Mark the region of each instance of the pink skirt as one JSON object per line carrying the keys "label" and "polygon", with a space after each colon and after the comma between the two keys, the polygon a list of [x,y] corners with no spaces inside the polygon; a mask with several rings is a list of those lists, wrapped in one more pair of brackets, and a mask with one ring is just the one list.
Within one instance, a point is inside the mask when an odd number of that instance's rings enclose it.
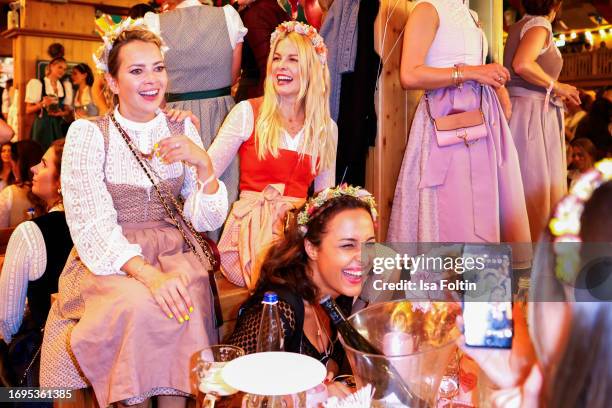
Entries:
{"label": "pink skirt", "polygon": [[50,312],[46,327],[41,358],[41,386],[82,388],[91,383],[100,407],[146,395],[166,394],[195,395],[194,385],[190,380],[190,368],[194,354],[206,346],[217,342],[217,333],[214,327],[212,305],[207,271],[185,244],[180,232],[174,227],[162,221],[123,227],[123,232],[130,242],[139,244],[147,261],[167,273],[186,270],[191,279],[188,289],[194,308],[189,320],[182,324],[166,316],[153,298],[148,288],[134,278],[121,275],[100,276],[92,274],[80,260],[74,249],[59,280],[59,295]]}

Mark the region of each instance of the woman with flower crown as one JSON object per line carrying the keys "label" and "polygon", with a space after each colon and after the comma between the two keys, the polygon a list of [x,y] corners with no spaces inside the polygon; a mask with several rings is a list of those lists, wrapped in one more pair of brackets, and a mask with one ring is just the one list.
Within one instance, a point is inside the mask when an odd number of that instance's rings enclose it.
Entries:
{"label": "woman with flower crown", "polygon": [[159,407],[184,406],[192,391],[189,376],[190,357],[198,350],[217,341],[209,283],[210,254],[197,238],[196,232],[218,228],[227,215],[227,194],[224,184],[216,179],[198,133],[191,121],[173,122],[159,109],[167,86],[162,41],[139,21],[127,20],[103,36],[104,43],[97,55],[97,67],[102,68],[117,105],[113,111],[101,118],[74,121],[67,135],[62,170],[62,185],[66,217],[75,246],[60,277],[58,297],[49,314],[45,329],[41,366],[41,386],[81,388],[92,385],[100,408],[116,402],[121,406],[146,403],[151,396],[158,396]]}
{"label": "woman with flower crown", "polygon": [[498,350],[466,347],[461,337],[460,344],[464,351],[476,361],[498,390],[491,397],[494,406],[504,408],[517,407],[608,408],[612,399],[612,292],[612,261],[610,257],[612,242],[612,159],[605,159],[596,164],[594,168],[581,176],[568,195],[561,199],[549,220],[548,226],[542,232],[535,252],[527,310],[527,320],[514,316],[515,333],[511,350]]}
{"label": "woman with flower crown", "polygon": [[301,206],[307,197],[309,186],[314,182],[314,191],[320,191],[335,184],[335,164],[337,137],[337,128],[329,114],[329,73],[326,62],[327,51],[322,39],[314,28],[302,23],[292,21],[280,24],[272,35],[263,97],[240,102],[231,111],[209,151],[217,177],[223,174],[228,165],[237,154],[240,159],[240,197],[232,208],[219,243],[223,273],[232,283],[254,289],[258,277],[258,267],[269,245],[282,234],[282,219],[287,210]]}
{"label": "woman with flower crown", "polygon": [[[361,293],[362,284],[368,269],[362,256],[363,245],[375,244],[376,203],[370,193],[358,187],[342,185],[337,187],[325,189],[297,210],[297,216],[290,212],[287,217],[285,235],[270,248],[261,266],[261,273],[255,287],[255,292],[241,308],[235,330],[225,342],[240,346],[248,353],[255,352],[259,324],[262,311],[262,297],[266,291],[274,291],[278,295],[279,314],[282,322],[284,339],[284,350],[308,355],[324,363],[328,369],[327,383],[336,376],[344,358],[344,351],[319,300],[326,296],[334,298],[346,315],[350,314],[353,298]],[[333,383],[329,392],[344,394],[343,387]]]}

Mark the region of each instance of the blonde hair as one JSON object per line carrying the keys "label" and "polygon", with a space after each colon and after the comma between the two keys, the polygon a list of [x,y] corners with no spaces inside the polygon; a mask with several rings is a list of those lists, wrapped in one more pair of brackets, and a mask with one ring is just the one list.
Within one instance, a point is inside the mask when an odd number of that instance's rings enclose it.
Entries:
{"label": "blonde hair", "polygon": [[303,149],[300,153],[301,159],[305,153],[311,155],[311,166],[313,174],[317,174],[322,169],[331,168],[335,159],[336,147],[336,142],[333,138],[333,122],[330,115],[329,101],[330,87],[330,77],[328,68],[326,64],[322,64],[309,38],[296,32],[280,33],[271,45],[267,63],[267,76],[265,82],[263,100],[255,127],[255,134],[258,159],[263,160],[268,153],[277,158],[282,125],[281,114],[279,109],[280,99],[276,92],[270,75],[272,63],[275,51],[279,43],[285,39],[290,40],[297,47],[300,76],[300,88],[298,96],[298,102],[303,104],[305,113],[303,141]]}

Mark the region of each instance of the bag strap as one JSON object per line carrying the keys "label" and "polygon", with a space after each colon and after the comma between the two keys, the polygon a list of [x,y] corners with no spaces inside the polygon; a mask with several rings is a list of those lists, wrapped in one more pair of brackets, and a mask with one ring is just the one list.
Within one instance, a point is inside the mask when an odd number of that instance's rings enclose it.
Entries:
{"label": "bag strap", "polygon": [[[218,291],[215,280],[214,273],[219,267],[219,263],[212,250],[208,242],[203,239],[193,226],[193,224],[185,217],[181,206],[171,192],[165,187],[161,181],[163,180],[155,170],[150,163],[146,162],[125,131],[117,121],[112,113],[109,116],[114,125],[118,130],[132,153],[152,184],[167,214],[181,234],[183,238],[191,250],[202,264],[206,267],[204,259],[191,240],[188,236],[182,224],[185,224],[189,230],[193,238],[195,238],[208,261],[212,269],[211,274],[209,274],[209,282],[213,298],[215,317],[215,324],[218,329],[223,323],[222,311]],[[170,202],[174,208],[172,209],[168,203]],[[157,177],[158,182],[154,181]]]}
{"label": "bag strap", "polygon": [[[468,9],[468,13],[476,26],[480,31],[481,46],[481,50],[480,55],[483,56],[482,64],[484,65],[486,62],[486,57],[484,57],[484,33],[482,30],[481,25],[475,18],[472,12]],[[431,121],[434,127],[437,129],[435,122],[436,117],[434,119],[431,113],[430,104],[428,96],[427,90],[424,94],[426,104],[426,110]],[[479,108],[482,114],[483,111],[483,89],[484,85],[480,84],[480,106]]]}

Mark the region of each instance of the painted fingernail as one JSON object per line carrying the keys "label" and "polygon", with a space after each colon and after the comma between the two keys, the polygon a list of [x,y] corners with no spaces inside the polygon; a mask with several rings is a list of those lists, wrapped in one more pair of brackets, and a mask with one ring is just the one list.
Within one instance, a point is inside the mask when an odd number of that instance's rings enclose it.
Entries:
{"label": "painted fingernail", "polygon": [[154,144],[154,149],[158,149],[159,148],[159,144],[157,143]]}
{"label": "painted fingernail", "polygon": [[173,315],[172,314],[168,314],[168,318],[171,319],[173,318]]}
{"label": "painted fingernail", "polygon": [[186,321],[190,320],[189,314],[188,316],[187,313],[184,317],[184,318]]}
{"label": "painted fingernail", "polygon": [[179,318],[179,322],[180,324],[184,323],[184,322],[183,318]]}
{"label": "painted fingernail", "polygon": [[193,306],[190,306],[189,308],[189,312],[192,313],[194,310]]}

